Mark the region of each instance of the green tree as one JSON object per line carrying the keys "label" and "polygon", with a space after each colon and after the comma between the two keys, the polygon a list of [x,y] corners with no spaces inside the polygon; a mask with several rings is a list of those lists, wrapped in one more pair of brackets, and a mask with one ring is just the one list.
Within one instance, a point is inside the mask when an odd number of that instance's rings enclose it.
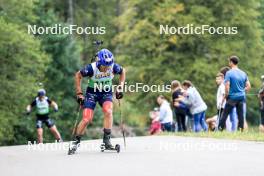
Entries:
{"label": "green tree", "polygon": [[[133,74],[128,74],[130,79],[136,81],[145,82],[149,84],[167,84],[174,79],[182,80],[187,79],[191,80],[201,93],[209,107],[209,114],[212,115],[215,111],[215,97],[216,87],[214,81],[215,74],[223,66],[227,65],[227,57],[234,54],[241,58],[241,68],[247,72],[254,88],[261,82],[252,75],[260,74],[263,52],[258,52],[263,50],[263,42],[261,38],[262,31],[257,20],[259,15],[258,10],[260,2],[255,0],[243,1],[236,0],[231,2],[226,0],[221,0],[214,2],[204,0],[200,1],[179,0],[157,1],[136,0],[127,2],[123,1],[123,14],[116,20],[116,24],[120,27],[121,32],[115,37],[115,43],[120,45],[120,56],[129,67],[128,72],[133,70]],[[159,24],[174,26],[184,26],[188,24],[193,24],[197,26],[205,24],[213,26],[238,26],[238,35],[212,35],[208,34],[202,35],[159,35]],[[148,108],[153,105],[154,97],[158,94],[150,93],[139,93],[130,99],[139,101],[140,106]],[[247,101],[250,106],[248,113],[249,117],[256,118],[257,108],[256,97],[250,96]],[[143,102],[149,102],[150,104]]]}
{"label": "green tree", "polygon": [[28,138],[33,138],[33,135],[30,131],[30,124],[25,124],[24,121],[27,121],[24,114],[26,106],[30,97],[33,96],[33,92],[36,92],[36,83],[43,78],[43,74],[46,69],[45,65],[48,65],[49,59],[46,54],[41,51],[40,46],[40,42],[32,36],[30,37],[26,34],[25,30],[21,30],[21,26],[8,22],[2,17],[0,19],[0,61],[1,65],[0,74],[1,83],[0,81],[1,90],[0,95],[1,99],[0,114],[0,122],[1,126],[0,131],[0,145],[19,143],[26,143]]}
{"label": "green tree", "polygon": [[[59,129],[67,129],[61,135],[68,140],[71,133],[70,129],[72,128],[75,111],[77,104],[75,98],[74,79],[74,75],[76,71],[80,68],[80,45],[75,41],[74,36],[63,34],[47,34],[45,35],[36,35],[41,41],[42,47],[45,52],[51,57],[51,61],[48,66],[45,76],[44,86],[47,90],[47,95],[58,103],[60,111],[57,115],[50,114],[57,119],[57,125]],[[53,26],[56,24],[60,24],[63,26],[69,25],[62,21],[64,20],[59,18],[55,11],[55,7],[51,5],[53,1],[47,0],[45,1],[41,1],[36,4],[35,13],[37,19],[35,23],[38,26]],[[48,138],[53,139],[53,138],[50,134]]]}

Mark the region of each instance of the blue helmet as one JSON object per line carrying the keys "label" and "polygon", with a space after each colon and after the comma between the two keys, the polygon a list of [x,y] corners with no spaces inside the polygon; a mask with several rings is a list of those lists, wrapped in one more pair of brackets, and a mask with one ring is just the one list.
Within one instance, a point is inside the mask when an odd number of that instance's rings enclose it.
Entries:
{"label": "blue helmet", "polygon": [[102,65],[103,66],[111,66],[114,62],[114,57],[112,53],[107,49],[103,49],[101,50],[97,53],[98,59],[97,64],[97,68],[98,67]]}
{"label": "blue helmet", "polygon": [[43,89],[39,89],[38,92],[38,96],[44,96],[46,93],[47,92]]}

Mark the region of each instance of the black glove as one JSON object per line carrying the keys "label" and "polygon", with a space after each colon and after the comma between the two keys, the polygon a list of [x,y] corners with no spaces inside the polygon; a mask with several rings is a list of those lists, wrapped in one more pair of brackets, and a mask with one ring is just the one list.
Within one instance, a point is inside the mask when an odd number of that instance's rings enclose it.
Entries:
{"label": "black glove", "polygon": [[116,99],[122,99],[123,97],[123,92],[121,90],[117,90],[116,93]]}
{"label": "black glove", "polygon": [[30,116],[30,111],[27,111],[25,114],[28,116],[29,114]]}
{"label": "black glove", "polygon": [[82,93],[78,93],[77,96],[77,101],[79,105],[83,105],[84,103],[84,97]]}

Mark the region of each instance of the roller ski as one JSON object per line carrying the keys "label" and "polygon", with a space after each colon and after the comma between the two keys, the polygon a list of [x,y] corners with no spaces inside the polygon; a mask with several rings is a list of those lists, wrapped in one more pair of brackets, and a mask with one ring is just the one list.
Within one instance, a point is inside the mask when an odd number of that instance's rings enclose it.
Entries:
{"label": "roller ski", "polygon": [[76,153],[77,150],[80,145],[80,140],[76,139],[75,140],[70,142],[69,150],[68,151],[68,155],[72,155]]}
{"label": "roller ski", "polygon": [[101,152],[103,152],[107,150],[112,151],[116,151],[118,154],[120,151],[120,146],[121,145],[117,144],[114,146],[107,146],[103,143],[102,145],[101,143],[100,149],[101,147]]}
{"label": "roller ski", "polygon": [[101,147],[101,152],[103,152],[107,150],[112,151],[116,151],[118,154],[120,151],[120,146],[121,145],[117,144],[114,146],[111,144],[110,139],[111,137],[110,136],[112,135],[108,134],[104,134],[103,143],[102,142],[100,149]]}

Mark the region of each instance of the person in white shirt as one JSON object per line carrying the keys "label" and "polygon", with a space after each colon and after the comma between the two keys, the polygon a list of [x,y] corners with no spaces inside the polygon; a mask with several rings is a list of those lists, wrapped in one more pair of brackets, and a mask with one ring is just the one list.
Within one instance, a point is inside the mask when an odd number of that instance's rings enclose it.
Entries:
{"label": "person in white shirt", "polygon": [[[206,121],[208,125],[210,130],[214,131],[218,124],[219,120],[221,116],[226,103],[225,96],[225,91],[224,78],[224,74],[222,73],[218,73],[216,76],[216,83],[218,86],[216,97],[217,115],[207,119]],[[236,121],[236,114],[232,113],[230,113],[226,122],[226,127],[227,131],[233,131],[235,130],[237,125],[235,119]]]}
{"label": "person in white shirt", "polygon": [[157,99],[157,103],[160,105],[159,120],[161,124],[162,131],[167,131],[171,132],[172,131],[173,113],[169,103],[165,98],[164,96],[160,95]]}

